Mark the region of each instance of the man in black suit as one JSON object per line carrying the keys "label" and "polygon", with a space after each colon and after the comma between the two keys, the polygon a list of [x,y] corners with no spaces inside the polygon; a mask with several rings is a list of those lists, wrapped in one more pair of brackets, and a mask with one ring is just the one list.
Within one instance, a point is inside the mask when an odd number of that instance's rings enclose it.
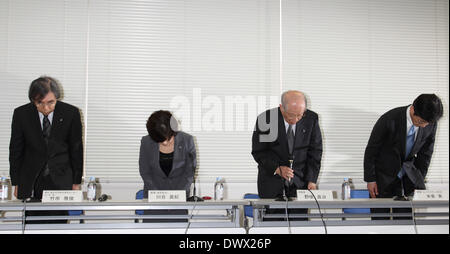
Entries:
{"label": "man in black suit", "polygon": [[83,167],[83,156],[82,129],[80,113],[76,107],[60,101],[60,91],[57,83],[52,77],[40,77],[32,82],[29,89],[29,96],[30,102],[15,109],[12,121],[12,125],[10,145],[10,174],[15,196],[19,199],[29,199],[38,200],[42,199],[43,190],[80,190]]}
{"label": "man in black suit", "polygon": [[[367,183],[367,187],[372,198],[391,198],[395,196],[401,197],[412,195],[415,189],[425,189],[425,179],[433,152],[438,119],[442,118],[443,108],[441,100],[435,94],[422,94],[415,99],[412,105],[396,108],[389,111],[380,117],[376,123],[373,129],[365,151],[364,162],[364,179]],[[389,212],[389,209],[373,209],[372,212]],[[398,209],[394,209],[394,212],[410,212],[410,210]]]}
{"label": "man in black suit", "polygon": [[[278,198],[282,196],[284,187],[286,184],[286,196],[291,197],[296,197],[296,189],[308,189],[313,190],[317,188],[316,184],[318,177],[321,164],[322,150],[322,138],[318,120],[318,115],[312,111],[306,109],[306,99],[303,93],[296,91],[287,91],[282,94],[281,103],[279,107],[268,110],[259,115],[253,135],[252,140],[252,153],[253,157],[258,164],[258,193],[260,198]],[[290,165],[290,159],[294,162]]]}

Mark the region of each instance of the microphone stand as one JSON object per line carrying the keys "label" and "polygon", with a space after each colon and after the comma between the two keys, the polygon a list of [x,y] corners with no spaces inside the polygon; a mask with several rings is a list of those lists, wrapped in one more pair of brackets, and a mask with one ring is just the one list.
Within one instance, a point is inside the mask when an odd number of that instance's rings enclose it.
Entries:
{"label": "microphone stand", "polygon": [[286,191],[283,179],[281,172],[281,169],[279,165],[278,167],[280,170],[280,175],[282,182],[283,190],[282,195],[276,198],[275,201],[286,201],[287,199],[286,195]]}
{"label": "microphone stand", "polygon": [[[289,160],[290,167],[292,170],[293,164],[293,159],[290,155]],[[289,185],[290,185],[291,179],[290,177],[288,180]]]}
{"label": "microphone stand", "polygon": [[[290,177],[287,181],[285,178],[284,182],[285,180],[285,185],[288,190],[289,190],[292,183],[292,179]],[[289,162],[290,168],[293,169],[293,161],[294,159],[292,154],[289,154],[289,160],[288,158]],[[292,201],[293,199],[293,198],[288,196],[288,201]]]}
{"label": "microphone stand", "polygon": [[[41,200],[40,199],[35,197],[35,190],[37,181],[41,174],[42,172],[42,170],[43,169],[39,170],[32,183],[31,194],[31,196],[30,197],[23,200],[25,202],[41,202]],[[18,189],[18,186],[17,187]]]}
{"label": "microphone stand", "polygon": [[187,201],[192,202],[200,202],[204,201],[203,199],[197,196],[196,195],[196,180],[195,182],[196,178],[195,175],[196,171],[196,167],[193,167],[194,174],[193,177],[193,186],[194,184],[193,191],[193,195],[187,198]]}
{"label": "microphone stand", "polygon": [[[289,188],[291,179],[287,180],[282,177],[281,176],[282,180],[283,190],[282,196],[279,197],[274,200],[277,201],[291,201],[294,199],[290,197],[288,197],[286,189],[288,189]],[[289,159],[290,167],[291,169],[293,164],[293,159],[291,155],[289,155]],[[280,170],[281,172],[281,169]]]}
{"label": "microphone stand", "polygon": [[204,201],[203,199],[197,196],[196,195],[195,179],[195,177],[194,175],[194,180],[193,185],[194,183],[193,191],[193,195],[187,198],[187,201],[192,202],[199,202]]}
{"label": "microphone stand", "polygon": [[[30,215],[27,215],[27,211],[26,209],[27,203],[39,202],[42,201],[35,197],[35,187],[37,180],[39,177],[42,171],[42,168],[35,177],[32,183],[31,194],[31,196],[27,198],[25,198],[21,201],[24,203],[24,206],[22,214],[22,232],[23,234],[25,230],[26,218]],[[18,185],[14,188],[19,188],[19,185]]]}

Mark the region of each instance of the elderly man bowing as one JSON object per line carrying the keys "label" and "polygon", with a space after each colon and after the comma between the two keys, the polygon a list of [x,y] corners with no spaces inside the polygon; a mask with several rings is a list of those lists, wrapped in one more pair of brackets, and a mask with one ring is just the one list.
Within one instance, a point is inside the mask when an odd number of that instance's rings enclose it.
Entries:
{"label": "elderly man bowing", "polygon": [[255,160],[258,164],[258,193],[261,198],[280,198],[283,194],[284,186],[286,186],[286,196],[291,197],[296,197],[296,189],[308,189],[312,190],[317,188],[316,184],[320,169],[322,153],[322,139],[321,132],[318,121],[318,115],[314,112],[307,109],[307,103],[304,93],[297,91],[287,91],[282,94],[280,107],[267,110],[258,116],[252,139],[252,154]]}

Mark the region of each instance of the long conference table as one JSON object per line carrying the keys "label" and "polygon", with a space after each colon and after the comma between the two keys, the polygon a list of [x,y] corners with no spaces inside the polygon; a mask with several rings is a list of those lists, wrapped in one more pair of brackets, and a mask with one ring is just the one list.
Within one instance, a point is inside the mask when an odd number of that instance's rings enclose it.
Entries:
{"label": "long conference table", "polygon": [[[70,234],[106,234],[110,233],[153,234],[335,234],[358,233],[362,234],[379,233],[421,234],[432,233],[449,234],[449,200],[437,201],[395,201],[391,199],[366,199],[319,201],[291,201],[287,202],[262,199],[228,200],[219,201],[154,203],[144,199],[135,201],[120,201],[64,203],[25,203],[17,200],[0,202],[0,233],[17,234],[65,233]],[[142,210],[162,210],[160,209],[181,210],[189,210],[186,215],[143,215]],[[65,216],[26,216],[26,211],[43,211],[46,210],[60,210],[71,211]],[[186,222],[158,222],[144,223],[144,219],[184,219]],[[389,212],[381,214],[370,213],[370,208],[389,208]],[[392,208],[410,208],[412,213],[392,213]],[[44,221],[56,219],[67,220],[66,224],[49,224]],[[277,209],[282,212],[278,214],[266,213],[271,209]],[[295,213],[298,208],[307,209],[307,213]],[[29,224],[37,220],[45,222],[39,224]],[[391,218],[382,220],[373,220],[377,217]],[[391,219],[404,216],[404,220]]]}

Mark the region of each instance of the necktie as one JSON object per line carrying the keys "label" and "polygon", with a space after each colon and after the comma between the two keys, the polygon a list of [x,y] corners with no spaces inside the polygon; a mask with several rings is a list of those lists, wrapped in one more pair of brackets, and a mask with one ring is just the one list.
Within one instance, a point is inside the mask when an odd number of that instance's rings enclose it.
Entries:
{"label": "necktie", "polygon": [[[45,142],[47,145],[48,147],[48,142],[50,134],[51,128],[51,124],[48,118],[48,116],[44,115],[43,124],[43,135]],[[43,176],[47,176],[49,173],[48,163],[47,163],[44,168],[44,170],[42,173]]]}
{"label": "necktie", "polygon": [[[407,158],[411,151],[414,144],[415,134],[415,129],[413,124],[408,132],[406,139],[405,160]],[[402,168],[400,172],[399,172],[397,176],[400,178],[402,178],[405,173],[405,170]]]}
{"label": "necktie", "polygon": [[49,117],[45,115],[43,121],[43,135],[46,142],[48,142],[48,139],[50,135],[51,126],[50,122],[48,118]]}
{"label": "necktie", "polygon": [[287,132],[287,139],[288,143],[289,153],[291,156],[293,152],[294,139],[294,135],[292,127],[292,125],[289,125]]}
{"label": "necktie", "polygon": [[408,132],[408,134],[406,140],[406,149],[405,158],[409,155],[414,144],[415,133],[415,129],[413,124]]}

